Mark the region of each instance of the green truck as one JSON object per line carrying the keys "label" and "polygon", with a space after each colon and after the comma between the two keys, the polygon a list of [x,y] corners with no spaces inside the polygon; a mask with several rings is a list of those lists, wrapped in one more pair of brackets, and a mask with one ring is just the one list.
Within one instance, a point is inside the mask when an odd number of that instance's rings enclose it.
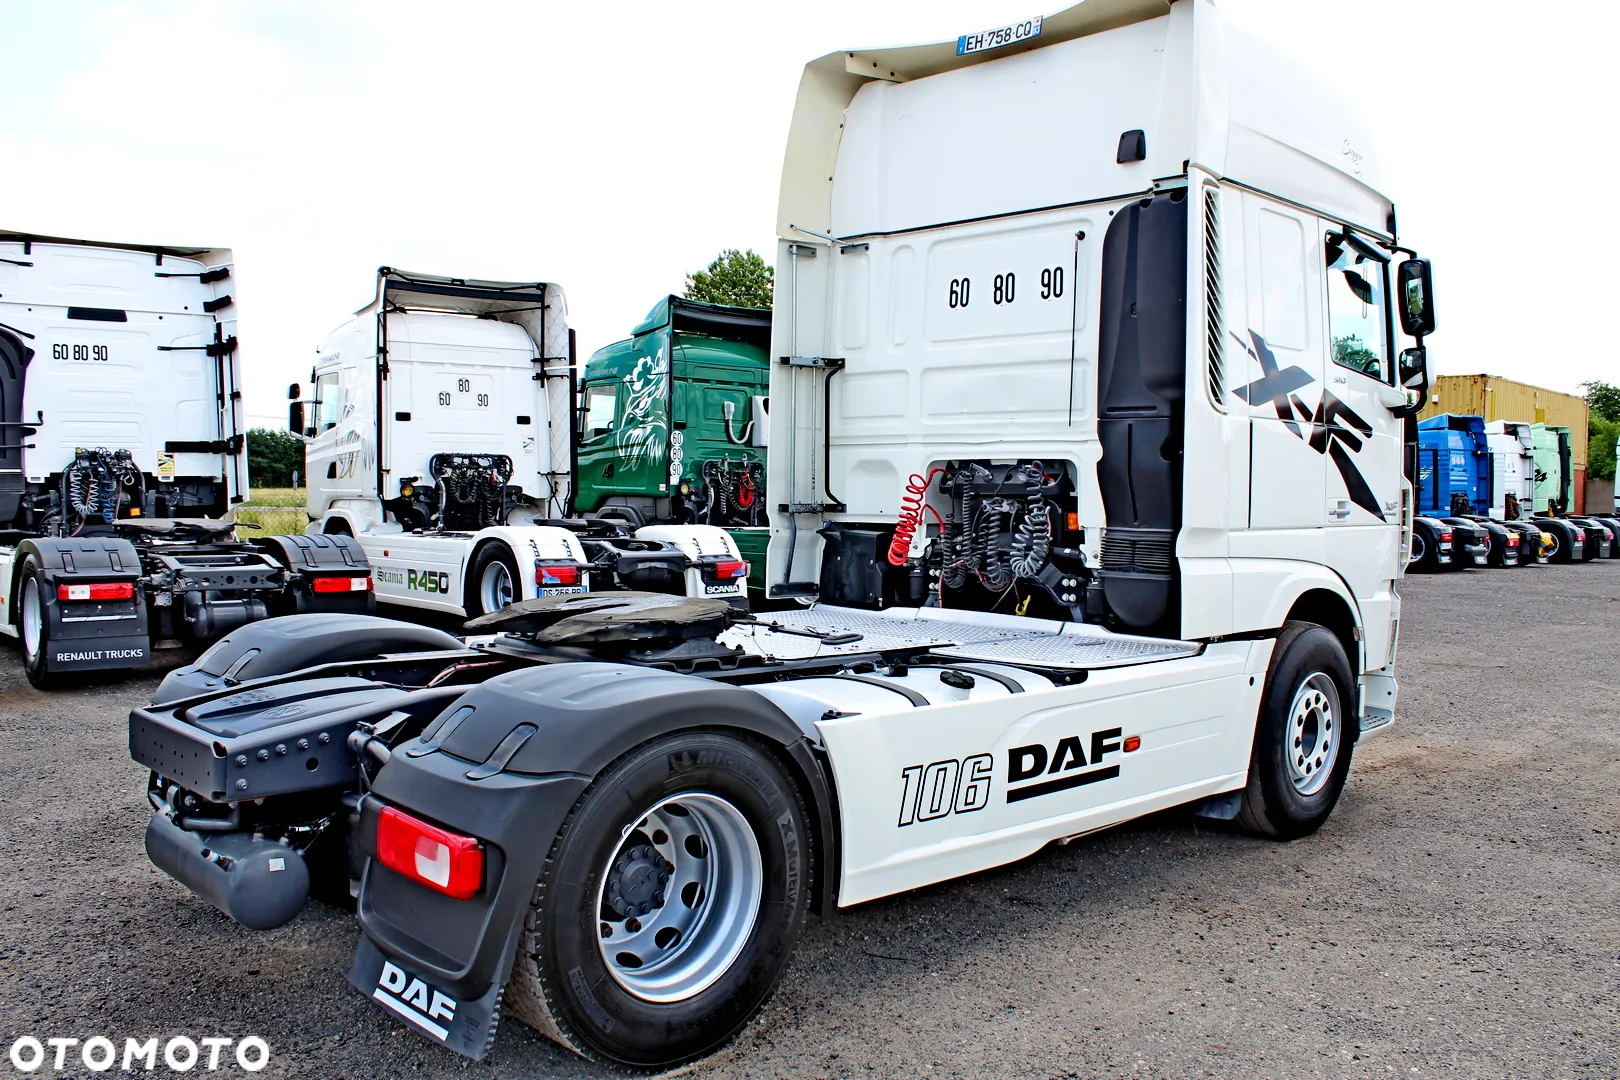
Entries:
{"label": "green truck", "polygon": [[764,487],[768,413],[770,310],[713,305],[669,295],[658,302],[629,338],[597,350],[587,361],[580,382],[574,497],[574,512],[626,521],[635,526],[659,524],[709,524],[728,529],[750,567],[749,588],[761,591],[769,529]]}
{"label": "green truck", "polygon": [[1572,512],[1572,499],[1573,473],[1571,451],[1570,428],[1536,423],[1532,425],[1535,466],[1534,509],[1536,513],[1552,513],[1556,516]]}

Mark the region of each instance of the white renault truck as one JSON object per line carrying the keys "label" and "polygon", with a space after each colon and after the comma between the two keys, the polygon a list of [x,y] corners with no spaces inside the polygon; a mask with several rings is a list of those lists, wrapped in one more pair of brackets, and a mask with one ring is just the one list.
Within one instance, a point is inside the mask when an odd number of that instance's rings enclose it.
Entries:
{"label": "white renault truck", "polygon": [[207,642],[244,623],[293,611],[370,611],[370,574],[358,546],[339,537],[238,537],[231,512],[248,494],[233,260],[229,250],[200,247],[112,244],[34,235],[0,230],[0,634],[19,638],[28,679],[43,689],[86,671],[145,667],[155,648]]}
{"label": "white renault truck", "polygon": [[[504,1013],[585,1055],[652,1069],[708,1053],[747,1025],[780,979],[805,917],[1022,859],[1048,845],[1178,805],[1282,842],[1310,835],[1334,810],[1359,741],[1392,723],[1400,598],[1413,503],[1404,467],[1426,381],[1422,337],[1435,328],[1428,265],[1403,246],[1365,131],[1317,77],[1224,24],[1210,0],[1089,0],[1056,14],[917,47],[836,52],[806,66],[793,113],[780,192],[772,362],[768,589],[806,606],[749,618],[700,599],[621,595],[531,599],[470,625],[479,636],[391,650],[387,665],[300,667],[332,620],[314,615],[248,628],[165,686],[165,702],[131,715],[131,748],[154,770],[154,860],[227,911],[230,884],[191,852],[164,806],[239,783],[294,829],[310,827],[281,796],[316,775],[253,760],[260,742],[299,736],[281,703],[315,705],[292,723],[345,736],[360,790],[350,822],[365,855],[352,985],[420,1034],[474,1058],[486,1053]],[[179,752],[230,719],[245,764],[196,767]],[[229,821],[228,798],[194,811]],[[384,623],[343,633],[387,639]]]}
{"label": "white renault truck", "polygon": [[389,604],[475,617],[524,599],[579,593],[609,585],[686,592],[745,603],[748,568],[728,533],[710,526],[651,526],[632,531],[610,522],[571,517],[570,493],[577,454],[574,349],[563,289],[553,283],[492,281],[419,274],[382,267],[374,299],[328,337],[311,372],[312,394],[306,399],[297,383],[290,388],[289,428],[305,438],[310,534],[352,536],[372,563],[377,598]]}

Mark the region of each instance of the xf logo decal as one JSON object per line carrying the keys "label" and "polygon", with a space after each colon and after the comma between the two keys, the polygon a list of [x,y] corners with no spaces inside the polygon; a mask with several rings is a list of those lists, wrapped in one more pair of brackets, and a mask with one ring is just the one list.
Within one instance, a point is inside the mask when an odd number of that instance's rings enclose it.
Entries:
{"label": "xf logo decal", "polygon": [[1296,365],[1280,369],[1276,357],[1261,335],[1250,329],[1251,345],[1234,332],[1232,336],[1262,367],[1262,377],[1233,392],[1251,406],[1269,400],[1283,424],[1314,450],[1331,458],[1345,482],[1348,495],[1353,503],[1382,520],[1388,520],[1378,500],[1351,457],[1372,435],[1372,425],[1324,387],[1319,402],[1313,412],[1296,392],[1316,382],[1307,371]]}

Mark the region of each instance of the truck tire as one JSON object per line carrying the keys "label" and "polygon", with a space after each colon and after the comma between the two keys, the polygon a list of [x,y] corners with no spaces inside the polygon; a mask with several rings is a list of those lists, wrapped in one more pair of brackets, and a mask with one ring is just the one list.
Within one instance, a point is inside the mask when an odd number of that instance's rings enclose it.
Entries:
{"label": "truck tire", "polygon": [[496,541],[485,544],[476,554],[468,581],[468,598],[464,606],[469,619],[492,613],[522,598],[517,559],[503,542]]}
{"label": "truck tire", "polygon": [[601,773],[565,819],[538,880],[505,996],[509,1009],[536,1030],[580,1054],[639,1068],[664,1068],[705,1055],[731,1039],[755,1015],[776,987],[803,924],[811,891],[811,846],[807,809],[795,784],[767,751],[745,737],[690,731],[643,744]]}
{"label": "truck tire", "polygon": [[38,560],[33,554],[24,559],[19,579],[17,620],[26,677],[31,684],[41,690],[55,689],[63,685],[63,675],[49,671],[46,664],[49,648],[50,623],[45,609],[47,584],[43,581]]}
{"label": "truck tire", "polygon": [[1277,639],[1262,696],[1248,778],[1236,822],[1254,835],[1290,841],[1314,832],[1331,814],[1345,784],[1357,734],[1355,684],[1342,644],[1332,632],[1314,623],[1289,621]]}
{"label": "truck tire", "polygon": [[1419,572],[1434,572],[1438,567],[1438,549],[1436,540],[1425,526],[1418,524],[1413,528],[1411,548],[1407,570]]}

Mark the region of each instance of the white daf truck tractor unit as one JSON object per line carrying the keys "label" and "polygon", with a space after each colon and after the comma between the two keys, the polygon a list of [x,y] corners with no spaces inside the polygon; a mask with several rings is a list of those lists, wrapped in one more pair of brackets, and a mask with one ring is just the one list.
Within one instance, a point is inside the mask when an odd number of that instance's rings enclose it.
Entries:
{"label": "white daf truck tractor unit", "polygon": [[473,618],[515,601],[623,586],[717,597],[745,606],[747,567],[725,530],[698,525],[631,528],[610,521],[570,519],[570,494],[577,454],[574,350],[563,290],[556,284],[502,282],[416,274],[382,267],[374,301],[335,331],[317,354],[309,400],[296,384],[290,388],[289,428],[305,438],[310,534],[352,536],[371,562],[379,601]]}
{"label": "white daf truck tractor unit", "polygon": [[[1025,858],[1046,846],[1176,805],[1285,842],[1320,828],[1340,797],[1358,741],[1393,721],[1399,595],[1411,520],[1412,420],[1427,390],[1422,338],[1435,328],[1429,267],[1396,239],[1394,210],[1353,113],[1303,69],[1223,24],[1210,0],[1088,0],[1057,14],[925,46],[835,53],[808,64],[799,87],[782,174],[770,389],[768,590],[805,604],[754,617],[711,599],[632,592],[523,600],[468,625],[474,636],[409,643],[381,619],[301,615],[236,631],[130,716],[133,756],[154,771],[148,845],[160,867],[242,921],[276,926],[301,904],[300,883],[263,869],[323,824],[313,786],[340,778],[363,866],[353,986],[417,1032],[472,1058],[487,1052],[503,1012],[584,1055],[654,1069],[709,1053],[749,1023],[779,980],[806,917]],[[231,868],[201,858],[179,823],[224,830]],[[338,634],[372,642],[373,660],[321,663]],[[260,751],[304,739],[314,766]]]}
{"label": "white daf truck tractor unit", "polygon": [[248,622],[294,611],[370,611],[369,570],[357,545],[335,537],[237,537],[231,511],[248,494],[235,291],[229,250],[97,243],[0,231],[0,633],[19,638],[28,679],[42,689],[84,671],[145,667],[155,647],[205,642]]}

